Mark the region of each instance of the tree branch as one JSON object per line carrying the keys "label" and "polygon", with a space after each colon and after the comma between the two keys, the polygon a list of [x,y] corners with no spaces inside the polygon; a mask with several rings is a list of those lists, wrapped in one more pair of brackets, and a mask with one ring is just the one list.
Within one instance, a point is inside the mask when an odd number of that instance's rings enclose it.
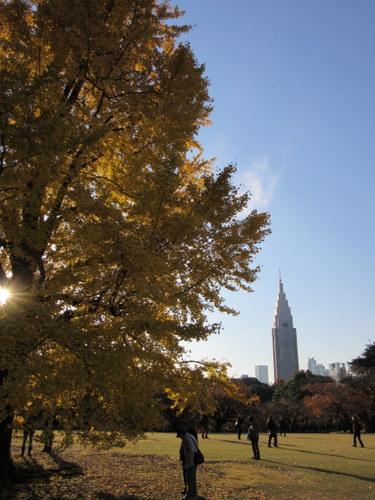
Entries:
{"label": "tree branch", "polygon": [[117,274],[115,282],[115,286],[110,300],[109,308],[111,312],[117,312],[115,305],[115,302],[117,297],[120,290],[120,288],[127,275],[127,271],[125,268],[125,256],[123,251],[121,249],[120,253],[120,257],[121,263],[120,268]]}
{"label": "tree branch", "polygon": [[214,362],[209,362],[194,360],[182,360],[177,363],[181,364],[188,364],[192,363],[197,364],[201,366],[208,367],[217,367],[218,365],[218,363]]}
{"label": "tree branch", "polygon": [[63,181],[60,186],[56,196],[55,201],[50,212],[49,217],[45,223],[45,243],[47,243],[55,227],[57,217],[61,209],[62,204],[68,189],[73,179],[77,174],[79,172],[75,172],[77,166],[76,163],[77,159],[83,154],[83,149],[78,150],[72,163],[69,168],[69,173],[65,177]]}
{"label": "tree branch", "polygon": [[12,245],[12,243],[2,238],[0,238],[0,248],[10,248]]}
{"label": "tree branch", "polygon": [[209,273],[204,276],[188,287],[181,291],[174,294],[173,296],[179,296],[184,294],[188,292],[197,286],[198,286],[204,282],[207,278],[209,278],[211,273]]}
{"label": "tree branch", "polygon": [[98,179],[103,180],[112,184],[118,188],[121,194],[122,194],[129,197],[130,198],[134,199],[137,197],[136,196],[125,191],[123,189],[121,185],[115,181],[105,176],[85,173],[84,172],[81,176],[88,177],[94,180]]}
{"label": "tree branch", "polygon": [[46,276],[44,264],[41,255],[37,250],[33,248],[28,244],[24,242],[23,242],[22,246],[25,251],[30,255],[36,264],[39,270],[40,276],[39,282],[42,283],[45,281]]}
{"label": "tree branch", "polygon": [[5,138],[4,134],[1,134],[1,145],[0,164],[0,175],[1,175],[4,169],[4,160],[6,151],[5,142]]}
{"label": "tree branch", "polygon": [[0,200],[0,204],[3,204],[10,200],[15,199],[21,195],[18,194],[16,195],[14,195],[3,198]]}
{"label": "tree branch", "polygon": [[0,285],[4,283],[6,283],[7,279],[6,273],[5,272],[1,263],[0,264]]}
{"label": "tree branch", "polygon": [[100,111],[104,102],[104,98],[106,97],[106,94],[104,90],[103,90],[100,97],[97,107],[94,113],[94,115],[96,118]]}

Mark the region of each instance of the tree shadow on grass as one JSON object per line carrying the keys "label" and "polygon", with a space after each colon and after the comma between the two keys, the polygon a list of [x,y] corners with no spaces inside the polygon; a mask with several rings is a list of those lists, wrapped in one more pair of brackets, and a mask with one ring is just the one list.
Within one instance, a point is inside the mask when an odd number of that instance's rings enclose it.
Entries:
{"label": "tree shadow on grass", "polygon": [[94,493],[95,497],[94,498],[98,500],[141,500],[140,497],[131,494],[127,495],[128,494],[117,496],[106,492],[100,491],[98,491]]}
{"label": "tree shadow on grass", "polygon": [[226,442],[232,444],[237,444],[249,446],[251,444],[250,441],[245,441],[237,440],[239,441],[234,441],[223,439],[225,440],[221,440],[219,441]]}
{"label": "tree shadow on grass", "polygon": [[[251,446],[251,442],[246,440],[239,440],[235,441],[224,439],[218,441],[225,442],[232,444],[240,444],[248,446]],[[283,442],[281,445],[279,443],[278,448],[281,448],[285,446],[288,447],[296,447],[297,445],[286,443]]]}
{"label": "tree shadow on grass", "polygon": [[331,470],[308,466],[296,465],[287,464],[267,459],[263,459],[262,462],[264,463],[266,462],[274,464],[278,466],[282,466],[286,468],[292,467],[294,468],[306,470],[323,473],[333,475],[348,477],[361,480],[375,483],[375,478],[372,478],[344,472]]}
{"label": "tree shadow on grass", "polygon": [[371,462],[375,462],[375,460],[360,458],[347,456],[335,454],[328,453],[324,453],[307,450],[300,449],[296,449],[292,451],[294,451],[302,453],[318,455],[332,457],[339,458],[343,458],[356,461]]}
{"label": "tree shadow on grass", "polygon": [[[217,459],[219,460],[205,460],[205,464],[210,465],[214,465],[218,464],[221,465],[230,464],[245,465],[249,465],[249,460],[243,460],[233,459],[223,460]],[[225,474],[223,473],[219,473],[221,472],[216,471],[216,475],[221,476]]]}
{"label": "tree shadow on grass", "polygon": [[283,446],[288,447],[297,447],[297,445],[289,443],[282,442],[282,446],[285,447]]}
{"label": "tree shadow on grass", "polygon": [[32,488],[32,483],[44,483],[48,486],[50,479],[57,476],[64,477],[83,475],[83,471],[81,467],[75,463],[64,460],[55,453],[52,453],[47,455],[50,456],[57,466],[58,467],[50,467],[39,462],[33,456],[22,457],[22,461],[18,461],[15,466],[16,474],[16,481],[10,485],[5,492],[0,492],[0,499],[9,500],[14,498],[18,498],[18,493],[24,493],[25,488],[28,490],[28,498],[33,499],[39,499],[39,496],[34,496],[34,493],[28,488]]}
{"label": "tree shadow on grass", "polygon": [[50,451],[49,455],[57,466],[57,468],[49,469],[51,473],[57,473],[64,476],[69,476],[84,475],[82,467],[74,462],[68,461],[64,459],[54,451]]}
{"label": "tree shadow on grass", "polygon": [[31,480],[39,479],[43,480],[47,480],[52,476],[72,476],[83,475],[83,469],[77,463],[66,461],[54,452],[48,454],[55,463],[57,467],[45,467],[32,456],[23,457],[23,463],[18,463],[16,467],[19,480],[16,482],[25,483]]}
{"label": "tree shadow on grass", "polygon": [[38,476],[42,477],[46,477],[48,475],[44,467],[37,462],[34,457],[30,456],[26,457],[22,457],[23,463],[23,464],[18,463],[17,465],[17,469],[22,471],[27,477],[28,473],[33,477]]}
{"label": "tree shadow on grass", "polygon": [[17,486],[17,484],[23,484],[36,479],[48,480],[50,474],[41,464],[36,461],[34,457],[29,456],[27,457],[22,457],[22,461],[15,464],[16,478],[15,483],[11,486]]}

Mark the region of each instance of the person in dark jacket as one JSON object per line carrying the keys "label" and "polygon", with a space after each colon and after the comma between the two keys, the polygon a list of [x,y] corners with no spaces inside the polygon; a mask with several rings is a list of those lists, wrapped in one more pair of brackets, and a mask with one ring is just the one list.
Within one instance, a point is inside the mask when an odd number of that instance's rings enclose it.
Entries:
{"label": "person in dark jacket", "polygon": [[273,419],[272,415],[268,418],[267,423],[267,427],[269,436],[268,441],[268,447],[271,447],[271,443],[273,438],[274,447],[277,447],[277,429],[275,421]]}
{"label": "person in dark jacket", "polygon": [[284,418],[282,417],[280,417],[279,420],[279,433],[281,437],[283,434],[285,438],[286,436],[286,422]]}
{"label": "person in dark jacket", "polygon": [[21,451],[21,456],[24,456],[27,441],[29,441],[28,450],[28,456],[31,456],[32,450],[33,438],[35,433],[36,425],[36,416],[30,413],[29,413],[24,417],[23,432],[23,437]]}
{"label": "person in dark jacket", "polygon": [[40,405],[35,401],[27,405],[22,413],[22,416],[24,421],[22,427],[23,432],[23,436],[21,450],[21,456],[24,456],[26,448],[28,441],[28,456],[31,456],[33,444],[33,440],[35,432],[40,423],[42,416],[42,411]]}
{"label": "person in dark jacket", "polygon": [[253,457],[255,460],[259,460],[260,458],[259,443],[259,429],[257,424],[253,416],[252,415],[249,419],[249,427],[247,436],[251,443],[253,452]]}
{"label": "person in dark jacket", "polygon": [[180,449],[180,460],[181,460],[184,472],[184,480],[185,484],[184,493],[186,493],[185,499],[191,499],[202,498],[197,495],[196,469],[197,467],[193,458],[198,449],[198,442],[194,435],[190,434],[186,429],[182,428],[177,433],[177,437],[181,437],[182,441]]}
{"label": "person in dark jacket", "polygon": [[51,453],[52,449],[54,434],[54,430],[58,423],[56,414],[48,411],[46,413],[42,435],[42,440],[44,444],[42,451],[46,453]]}
{"label": "person in dark jacket", "polygon": [[[180,492],[184,495],[186,495],[187,489],[187,478],[186,471],[184,465],[184,457],[183,442],[181,442],[181,445],[179,451],[179,459],[181,463],[182,467],[183,476],[184,486],[183,490]],[[178,432],[177,435],[177,437],[181,437],[180,434],[180,432]]]}
{"label": "person in dark jacket", "polygon": [[208,434],[209,418],[207,414],[203,414],[200,421],[202,433],[202,439],[208,439]]}
{"label": "person in dark jacket", "polygon": [[235,423],[235,427],[237,431],[237,436],[240,441],[243,430],[244,421],[243,417],[239,414]]}
{"label": "person in dark jacket", "polygon": [[352,416],[352,424],[353,438],[353,442],[352,446],[355,447],[357,446],[357,438],[362,448],[364,445],[361,439],[361,433],[362,427],[357,417],[356,416]]}

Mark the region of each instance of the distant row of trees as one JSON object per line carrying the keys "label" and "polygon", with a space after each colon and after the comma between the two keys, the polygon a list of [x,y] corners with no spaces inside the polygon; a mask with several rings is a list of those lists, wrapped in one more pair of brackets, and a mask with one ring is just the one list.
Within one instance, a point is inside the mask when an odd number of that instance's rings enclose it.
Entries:
{"label": "distant row of trees", "polygon": [[[352,375],[338,383],[329,377],[313,375],[310,371],[299,371],[291,381],[281,382],[271,386],[263,384],[254,378],[237,379],[233,381],[239,390],[235,393],[230,394],[223,392],[216,395],[216,409],[210,413],[210,429],[217,432],[233,430],[235,420],[239,414],[246,418],[251,415],[255,415],[261,427],[265,425],[268,416],[272,414],[276,421],[283,421],[288,432],[327,432],[331,431],[346,432],[351,429],[351,418],[354,414],[359,418],[367,432],[375,431],[375,342],[367,346],[362,356],[353,359],[351,363]],[[198,423],[199,417],[195,416],[195,423]]]}

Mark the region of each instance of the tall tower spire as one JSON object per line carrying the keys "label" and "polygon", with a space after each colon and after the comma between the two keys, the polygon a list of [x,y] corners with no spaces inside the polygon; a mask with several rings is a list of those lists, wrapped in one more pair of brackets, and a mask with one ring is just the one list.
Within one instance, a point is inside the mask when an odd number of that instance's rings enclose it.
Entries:
{"label": "tall tower spire", "polygon": [[293,319],[290,307],[287,301],[282,280],[279,274],[279,290],[274,319],[272,331],[274,371],[275,382],[279,380],[289,380],[298,372],[299,366],[298,361],[297,332],[293,325]]}

